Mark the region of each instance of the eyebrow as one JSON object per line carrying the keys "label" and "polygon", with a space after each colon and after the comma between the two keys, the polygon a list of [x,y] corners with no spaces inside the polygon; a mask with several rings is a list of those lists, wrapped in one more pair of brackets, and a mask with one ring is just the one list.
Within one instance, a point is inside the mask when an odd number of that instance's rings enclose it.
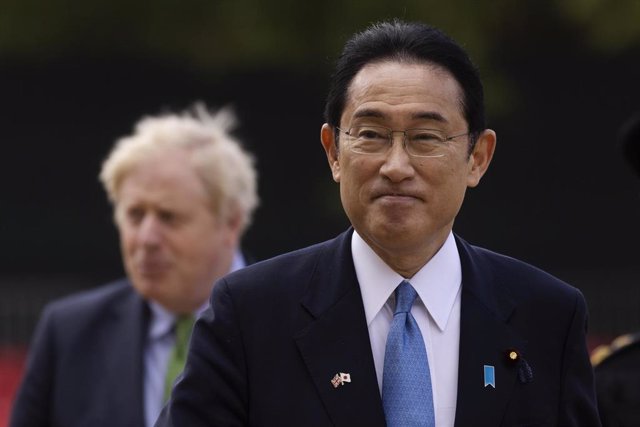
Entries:
{"label": "eyebrow", "polygon": [[[415,120],[429,120],[444,123],[449,122],[441,114],[437,112],[425,111],[420,111],[422,112],[413,113],[411,118]],[[354,114],[353,118],[385,118],[388,116],[379,110],[373,109],[364,109],[358,111]]]}
{"label": "eyebrow", "polygon": [[417,119],[430,120],[439,122],[444,123],[449,122],[440,113],[434,112],[419,112],[412,115],[412,119]]}
{"label": "eyebrow", "polygon": [[381,112],[381,111],[373,109],[364,109],[358,111],[354,114],[353,118],[370,118],[368,117],[377,118],[384,118],[387,116]]}

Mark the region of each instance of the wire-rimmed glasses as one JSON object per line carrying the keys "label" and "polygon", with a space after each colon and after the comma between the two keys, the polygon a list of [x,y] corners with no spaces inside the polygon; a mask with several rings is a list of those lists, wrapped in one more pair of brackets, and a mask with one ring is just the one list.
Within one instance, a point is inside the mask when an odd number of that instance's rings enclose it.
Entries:
{"label": "wire-rimmed glasses", "polygon": [[442,131],[433,129],[417,129],[395,130],[380,126],[358,125],[360,126],[353,126],[346,131],[339,128],[337,129],[349,137],[347,147],[354,153],[369,155],[375,155],[386,154],[393,145],[393,137],[394,133],[401,133],[404,147],[409,155],[415,157],[432,158],[445,156],[447,151],[447,142],[459,137],[469,135],[469,132],[462,133],[449,136],[445,135]]}

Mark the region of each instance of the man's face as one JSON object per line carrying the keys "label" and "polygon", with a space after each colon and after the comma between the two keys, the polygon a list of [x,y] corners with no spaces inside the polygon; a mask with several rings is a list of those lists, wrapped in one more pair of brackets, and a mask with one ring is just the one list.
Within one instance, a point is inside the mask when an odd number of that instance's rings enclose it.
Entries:
{"label": "man's face", "polygon": [[119,188],[116,205],[116,223],[119,230],[122,254],[127,273],[136,290],[145,298],[155,301],[174,313],[189,313],[204,303],[209,295],[215,280],[228,272],[238,239],[238,229],[222,222],[212,213],[210,197],[190,164],[184,151],[172,149],[146,158],[125,177]]}
{"label": "man's face", "polygon": [[[372,155],[354,153],[348,149],[349,137],[341,132],[339,150],[335,149],[333,129],[325,124],[321,136],[335,180],[339,182],[342,204],[353,226],[374,251],[398,273],[410,277],[433,256],[443,243],[452,228],[454,220],[461,206],[467,186],[477,185],[492,156],[496,134],[486,130],[479,139],[476,149],[469,156],[467,135],[447,142],[442,157],[426,158],[410,157],[401,143],[401,137],[396,134],[394,144],[388,153]],[[455,78],[442,68],[433,65],[390,62],[370,63],[358,72],[349,88],[339,128],[346,130],[357,125],[383,126],[395,130],[421,128],[441,130],[445,135],[458,135],[469,131],[461,109],[462,90]]]}

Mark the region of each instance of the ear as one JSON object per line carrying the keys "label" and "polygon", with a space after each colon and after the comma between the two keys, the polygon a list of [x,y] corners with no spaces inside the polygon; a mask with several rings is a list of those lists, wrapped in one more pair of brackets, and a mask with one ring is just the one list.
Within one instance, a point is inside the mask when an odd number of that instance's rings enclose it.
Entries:
{"label": "ear", "polygon": [[333,178],[335,182],[340,182],[340,166],[338,158],[338,149],[335,142],[335,133],[333,128],[329,124],[325,123],[321,129],[321,142],[325,151],[329,165],[331,169]]}
{"label": "ear", "polygon": [[480,134],[469,159],[469,170],[467,180],[467,187],[475,187],[479,184],[480,180],[488,168],[494,153],[497,139],[496,134],[492,129],[486,129]]}
{"label": "ear", "polygon": [[229,218],[223,223],[226,243],[231,247],[235,247],[238,246],[242,234],[243,228],[243,223],[242,219],[243,217],[240,212],[236,208],[229,214]]}

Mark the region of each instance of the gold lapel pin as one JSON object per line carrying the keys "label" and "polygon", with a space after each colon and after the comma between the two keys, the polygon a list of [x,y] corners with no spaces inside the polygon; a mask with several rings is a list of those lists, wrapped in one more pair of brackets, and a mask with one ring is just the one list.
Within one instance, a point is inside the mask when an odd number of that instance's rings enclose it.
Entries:
{"label": "gold lapel pin", "polygon": [[516,349],[508,349],[506,352],[507,358],[511,364],[517,368],[517,374],[519,381],[523,384],[529,383],[533,381],[533,370],[529,364],[525,359],[520,351]]}
{"label": "gold lapel pin", "polygon": [[517,362],[520,357],[521,357],[519,352],[515,349],[510,349],[508,350],[507,351],[507,357],[510,362]]}

